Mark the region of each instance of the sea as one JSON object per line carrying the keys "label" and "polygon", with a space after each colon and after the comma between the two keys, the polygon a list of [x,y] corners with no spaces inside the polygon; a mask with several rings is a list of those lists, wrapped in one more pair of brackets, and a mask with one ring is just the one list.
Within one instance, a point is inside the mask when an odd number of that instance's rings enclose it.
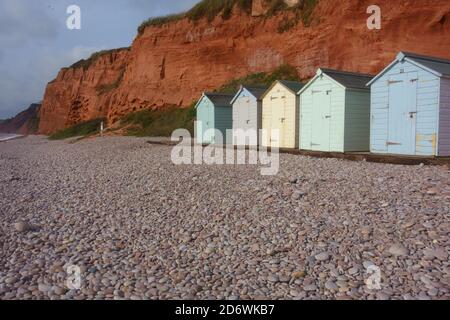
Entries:
{"label": "sea", "polygon": [[16,138],[21,136],[23,135],[13,134],[8,134],[0,133],[0,142],[5,141]]}

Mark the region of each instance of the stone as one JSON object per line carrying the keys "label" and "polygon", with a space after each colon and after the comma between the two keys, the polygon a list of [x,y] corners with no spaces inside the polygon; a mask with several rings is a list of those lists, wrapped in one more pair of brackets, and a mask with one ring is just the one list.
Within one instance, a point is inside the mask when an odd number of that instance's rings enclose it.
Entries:
{"label": "stone", "polygon": [[327,252],[324,252],[320,253],[316,255],[315,254],[315,259],[318,261],[326,261],[330,259],[330,254]]}
{"label": "stone", "polygon": [[50,291],[51,287],[45,284],[41,284],[43,283],[39,284],[38,285],[38,289],[40,292],[44,292],[45,293],[49,291]]}
{"label": "stone", "polygon": [[393,245],[389,248],[389,253],[394,256],[407,256],[409,253],[408,249],[403,245],[398,243]]}
{"label": "stone", "polygon": [[29,223],[25,221],[19,221],[14,224],[14,226],[15,230],[20,233],[24,233],[33,230],[33,226]]}
{"label": "stone", "polygon": [[390,296],[383,292],[377,292],[376,295],[377,300],[386,301],[386,300],[390,300]]}
{"label": "stone", "polygon": [[55,286],[53,289],[53,291],[55,294],[60,296],[65,294],[67,291],[66,289],[58,286]]}
{"label": "stone", "polygon": [[354,275],[358,273],[359,273],[359,269],[357,267],[353,267],[349,269],[348,272],[350,275]]}
{"label": "stone", "polygon": [[339,287],[332,281],[330,280],[325,283],[325,288],[330,291],[338,291]]}
{"label": "stone", "polygon": [[371,266],[372,266],[376,265],[371,261],[366,260],[366,261],[363,262],[363,265],[366,270]]}
{"label": "stone", "polygon": [[448,254],[444,249],[440,248],[434,249],[428,248],[424,250],[423,251],[423,255],[426,260],[432,260],[436,258],[442,261],[447,261],[448,259]]}
{"label": "stone", "polygon": [[18,279],[17,277],[9,277],[4,280],[5,284],[10,285],[15,283],[19,280]]}
{"label": "stone", "polygon": [[313,291],[317,291],[318,288],[317,287],[315,284],[312,284],[304,286],[304,288],[303,289],[308,292]]}
{"label": "stone", "polygon": [[294,200],[298,200],[302,198],[302,197],[306,195],[306,193],[302,191],[294,191],[292,195],[292,199]]}
{"label": "stone", "polygon": [[303,271],[297,271],[293,273],[292,272],[292,277],[293,279],[297,279],[302,278],[306,276],[306,272],[302,270]]}

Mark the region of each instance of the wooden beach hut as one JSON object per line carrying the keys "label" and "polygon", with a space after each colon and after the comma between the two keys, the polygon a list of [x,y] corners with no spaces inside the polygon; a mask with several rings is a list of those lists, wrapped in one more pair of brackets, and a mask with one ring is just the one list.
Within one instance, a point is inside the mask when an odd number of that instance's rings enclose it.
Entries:
{"label": "wooden beach hut", "polygon": [[233,111],[233,144],[238,145],[255,146],[259,144],[259,131],[262,125],[262,96],[268,88],[260,86],[241,86],[241,87],[231,102]]}
{"label": "wooden beach hut", "polygon": [[229,94],[204,92],[196,105],[197,117],[197,143],[204,144],[211,144],[220,143],[216,132],[220,132],[223,138],[222,142],[227,144],[232,142],[232,110],[231,101],[235,95]]}
{"label": "wooden beach hut", "polygon": [[[278,80],[272,84],[267,91],[263,94],[262,101],[262,126],[263,132],[262,139],[262,145],[269,147],[292,148],[298,147],[299,135],[298,114],[299,116],[299,98],[297,93],[303,87],[302,83],[291,81]],[[278,135],[273,133],[278,131]]]}
{"label": "wooden beach hut", "polygon": [[450,60],[420,55],[412,53],[400,52],[394,61],[372,80],[368,84],[371,89],[371,120],[370,147],[372,153],[411,155],[424,156],[450,156]]}
{"label": "wooden beach hut", "polygon": [[300,149],[329,152],[369,151],[370,131],[370,90],[365,85],[374,77],[370,75],[320,68],[314,77],[299,91],[301,108],[299,121],[300,125]]}

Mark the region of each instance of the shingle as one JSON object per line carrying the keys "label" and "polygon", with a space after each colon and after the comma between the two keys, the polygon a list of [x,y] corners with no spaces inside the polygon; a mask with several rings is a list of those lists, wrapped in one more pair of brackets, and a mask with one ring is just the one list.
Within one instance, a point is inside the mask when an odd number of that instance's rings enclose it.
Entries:
{"label": "shingle", "polygon": [[321,68],[324,74],[328,75],[330,77],[342,85],[347,88],[356,89],[367,89],[366,84],[371,81],[374,77],[373,75],[340,71],[331,69],[327,69]]}
{"label": "shingle", "polygon": [[403,52],[403,53],[407,59],[408,58],[422,65],[443,75],[449,76],[450,74],[450,60],[421,55],[413,53],[407,52]]}
{"label": "shingle", "polygon": [[231,104],[230,104],[234,96],[235,95],[222,93],[216,93],[206,92],[203,94],[208,97],[215,106],[231,106]]}

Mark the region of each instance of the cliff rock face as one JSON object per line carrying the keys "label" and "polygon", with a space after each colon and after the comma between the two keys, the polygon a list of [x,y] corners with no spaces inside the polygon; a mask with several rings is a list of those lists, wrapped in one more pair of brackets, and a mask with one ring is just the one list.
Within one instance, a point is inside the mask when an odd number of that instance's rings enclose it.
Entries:
{"label": "cliff rock face", "polygon": [[120,83],[123,77],[128,59],[129,50],[124,49],[105,54],[100,57],[87,66],[82,66],[74,68],[63,68],[59,73],[56,79],[48,84],[44,96],[43,105],[40,114],[39,132],[45,134],[49,134],[80,122],[98,118],[107,117],[110,105],[116,101],[114,91]]}
{"label": "cliff rock face", "polygon": [[303,26],[302,21],[284,33],[280,31],[281,22],[294,18],[291,13],[282,13],[270,18],[246,14],[236,9],[229,20],[223,20],[220,16],[211,22],[204,20],[193,22],[186,19],[174,22],[158,27],[149,27],[135,39],[130,49],[104,55],[86,68],[63,69],[55,80],[49,84],[46,90],[41,113],[40,132],[47,134],[81,121],[105,116],[111,124],[127,113],[146,108],[161,108],[166,105],[187,106],[205,90],[211,90],[219,87],[230,80],[256,72],[268,72],[285,63],[295,66],[301,78],[305,79],[313,75],[318,67],[327,67],[358,72],[377,73],[393,60],[400,50],[450,58],[450,2],[446,0],[380,0],[376,2],[382,9],[382,30],[368,30],[366,23],[369,16],[366,12],[373,0],[346,0],[338,1],[320,0],[314,11],[310,26]]}
{"label": "cliff rock face", "polygon": [[29,108],[22,112],[21,112],[14,117],[10,119],[4,120],[0,120],[0,133],[9,133],[20,134],[24,135],[36,133],[38,129],[39,117],[39,112],[42,104],[31,104]]}

